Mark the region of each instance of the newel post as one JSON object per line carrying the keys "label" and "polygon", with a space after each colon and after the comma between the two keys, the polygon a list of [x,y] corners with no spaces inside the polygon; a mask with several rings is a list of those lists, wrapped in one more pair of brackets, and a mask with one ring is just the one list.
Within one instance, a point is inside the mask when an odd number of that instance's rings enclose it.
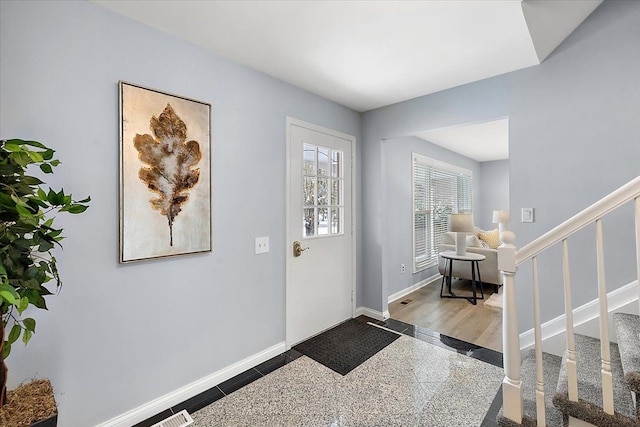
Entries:
{"label": "newel post", "polygon": [[515,287],[516,259],[515,234],[510,231],[503,231],[500,235],[502,244],[498,249],[498,268],[501,272],[503,280],[503,348],[504,370],[505,375],[502,386],[503,396],[503,416],[519,424],[522,422],[523,407],[522,398],[522,382],[520,376],[520,368],[521,364],[518,319],[516,305]]}

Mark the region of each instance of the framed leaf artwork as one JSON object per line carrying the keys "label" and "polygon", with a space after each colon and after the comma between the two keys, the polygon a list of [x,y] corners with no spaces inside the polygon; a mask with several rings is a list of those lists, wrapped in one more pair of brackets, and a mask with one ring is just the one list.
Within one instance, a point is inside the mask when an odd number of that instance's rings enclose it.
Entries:
{"label": "framed leaf artwork", "polygon": [[120,111],[120,263],[212,251],[211,190],[211,104],[120,81],[119,85]]}

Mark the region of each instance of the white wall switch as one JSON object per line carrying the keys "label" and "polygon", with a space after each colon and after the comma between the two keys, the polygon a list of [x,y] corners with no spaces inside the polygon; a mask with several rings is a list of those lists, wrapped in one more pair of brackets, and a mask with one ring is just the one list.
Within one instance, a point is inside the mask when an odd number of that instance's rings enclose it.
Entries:
{"label": "white wall switch", "polygon": [[257,237],[255,240],[255,254],[259,254],[268,253],[269,251],[269,237],[267,236],[265,237]]}
{"label": "white wall switch", "polygon": [[521,222],[526,223],[533,223],[534,221],[534,208],[522,208],[522,217]]}

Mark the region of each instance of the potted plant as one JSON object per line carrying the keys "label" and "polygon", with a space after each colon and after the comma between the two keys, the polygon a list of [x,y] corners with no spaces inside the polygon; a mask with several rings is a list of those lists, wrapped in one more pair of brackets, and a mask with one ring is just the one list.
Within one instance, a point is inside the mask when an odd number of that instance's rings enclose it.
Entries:
{"label": "potted plant", "polygon": [[57,246],[61,247],[60,242],[63,238],[63,229],[55,228],[53,215],[60,212],[78,214],[87,210],[90,197],[76,202],[70,194],[43,188],[44,181],[27,173],[29,168],[37,167],[45,174],[51,174],[60,161],[53,158],[55,151],[38,142],[16,139],[0,140],[0,305],[2,316],[2,326],[0,330],[0,410],[7,403],[7,368],[5,362],[11,351],[11,347],[20,339],[26,345],[36,330],[36,321],[24,313],[28,308],[47,309],[45,298],[60,289],[61,283],[52,250]]}

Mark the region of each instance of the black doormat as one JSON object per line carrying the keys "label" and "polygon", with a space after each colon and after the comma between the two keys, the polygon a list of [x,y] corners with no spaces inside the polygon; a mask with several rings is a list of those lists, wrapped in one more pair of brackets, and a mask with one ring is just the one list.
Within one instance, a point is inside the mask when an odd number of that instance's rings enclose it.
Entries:
{"label": "black doormat", "polygon": [[352,319],[295,346],[296,350],[340,374],[345,375],[400,337],[400,335],[368,324],[358,320]]}

